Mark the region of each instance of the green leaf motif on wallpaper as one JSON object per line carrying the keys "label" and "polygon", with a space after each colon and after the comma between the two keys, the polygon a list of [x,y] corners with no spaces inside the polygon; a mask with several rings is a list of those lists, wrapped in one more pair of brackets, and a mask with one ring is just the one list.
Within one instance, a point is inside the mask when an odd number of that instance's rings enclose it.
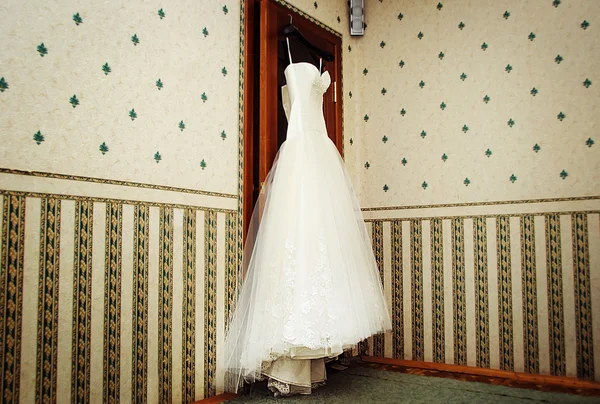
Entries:
{"label": "green leaf motif on wallpaper", "polygon": [[592,83],[587,77],[586,79],[583,83],[583,87],[584,85],[587,89],[588,88],[592,85]]}
{"label": "green leaf motif on wallpaper", "polygon": [[221,72],[224,77],[227,76],[228,72],[226,68],[227,67],[223,67],[221,70]]}
{"label": "green leaf motif on wallpaper", "polygon": [[443,8],[443,4],[440,2],[439,2],[436,7],[438,9],[436,10],[441,10]]}
{"label": "green leaf motif on wallpaper", "polygon": [[220,135],[221,139],[224,141],[227,137],[227,135],[225,131],[223,130]]}
{"label": "green leaf motif on wallpaper", "polygon": [[421,185],[421,187],[425,190],[427,189],[428,185],[426,181],[424,181]]}
{"label": "green leaf motif on wallpaper", "polygon": [[178,125],[178,126],[181,132],[182,131],[185,129],[185,125],[183,120],[181,120]]}
{"label": "green leaf motif on wallpaper", "polygon": [[163,87],[163,83],[160,78],[156,81],[156,83],[155,84],[158,90],[161,90]]}
{"label": "green leaf motif on wallpaper", "polygon": [[402,21],[404,17],[402,13],[399,13],[397,17],[398,19],[398,20]]}
{"label": "green leaf motif on wallpaper", "polygon": [[134,34],[131,38],[131,40],[135,47],[136,46],[138,46],[136,45],[140,43],[139,37],[138,39],[137,34]]}
{"label": "green leaf motif on wallpaper", "polygon": [[129,117],[130,117],[132,121],[136,119],[137,118],[137,114],[133,108],[130,112],[129,110]]}
{"label": "green leaf motif on wallpaper", "polygon": [[469,127],[465,124],[466,125],[463,125],[462,130],[465,134],[466,133],[469,131]]}
{"label": "green leaf motif on wallpaper", "polygon": [[402,59],[399,63],[400,68],[403,68],[405,64],[405,63]]}
{"label": "green leaf motif on wallpaper", "polygon": [[367,169],[367,171],[370,167],[370,163],[367,161],[364,165],[365,169]]}
{"label": "green leaf motif on wallpaper", "polygon": [[206,27],[204,27],[202,31],[202,32],[204,36],[205,37],[206,37],[210,34],[209,33]]}
{"label": "green leaf motif on wallpaper", "polygon": [[405,116],[405,115],[407,111],[403,108],[402,108],[400,112],[401,116]]}
{"label": "green leaf motif on wallpaper", "polygon": [[533,87],[530,92],[531,95],[535,97],[538,93],[538,90],[534,87]]}
{"label": "green leaf motif on wallpaper", "polygon": [[513,67],[509,64],[507,64],[506,68],[505,66],[505,70],[508,74],[509,73],[513,70]]}
{"label": "green leaf motif on wallpaper", "polygon": [[484,51],[486,51],[489,46],[488,45],[486,42],[483,42],[482,46],[481,44],[481,49]]}
{"label": "green leaf motif on wallpaper", "polygon": [[353,137],[352,139],[351,137],[349,141],[350,145],[353,145],[354,141],[353,143]]}
{"label": "green leaf motif on wallpaper", "polygon": [[531,32],[528,37],[529,40],[532,41],[536,38],[536,35],[532,32]]}
{"label": "green leaf motif on wallpaper", "polygon": [[340,23],[341,23],[341,19],[339,15],[337,17],[337,22]]}
{"label": "green leaf motif on wallpaper", "polygon": [[471,182],[467,176],[463,182],[464,185],[468,187]]}
{"label": "green leaf motif on wallpaper", "polygon": [[162,8],[158,10],[158,15],[162,21],[163,17],[164,19],[166,15]]}
{"label": "green leaf motif on wallpaper", "polygon": [[541,146],[540,148],[539,144],[536,143],[533,147],[534,148],[532,148],[535,153],[537,153],[541,150]]}
{"label": "green leaf motif on wallpaper", "polygon": [[558,120],[563,121],[566,117],[566,116],[561,110],[557,116],[557,118]]}
{"label": "green leaf motif on wallpaper", "polygon": [[365,68],[363,70],[363,75],[367,76],[366,75],[368,74],[368,70],[369,69]]}
{"label": "green leaf motif on wallpaper", "polygon": [[561,1],[559,0],[553,0],[552,4],[556,9],[561,3]]}
{"label": "green leaf motif on wallpaper", "polygon": [[514,183],[517,179],[517,178],[514,174],[514,173],[510,176],[509,181],[510,179],[511,183]]}
{"label": "green leaf motif on wallpaper", "polygon": [[384,87],[383,89],[382,87],[381,93],[382,95],[386,95],[387,91],[388,90]]}
{"label": "green leaf motif on wallpaper", "polygon": [[468,77],[467,76],[464,72],[460,75],[460,79],[463,81],[466,81],[464,80]]}
{"label": "green leaf motif on wallpaper", "polygon": [[352,98],[353,94],[352,95],[352,91],[349,91],[349,98]]}
{"label": "green leaf motif on wallpaper", "polygon": [[554,61],[558,64],[559,64],[564,60],[562,56],[559,54],[555,57]]}
{"label": "green leaf motif on wallpaper", "polygon": [[440,107],[442,110],[446,110],[444,109],[448,106],[444,103],[446,102],[442,102],[440,105]]}
{"label": "green leaf motif on wallpaper", "polygon": [[383,188],[384,192],[387,192],[389,189],[388,185],[386,184],[384,184]]}
{"label": "green leaf motif on wallpaper", "polygon": [[585,144],[590,148],[595,144],[594,140],[590,138],[589,137]]}
{"label": "green leaf motif on wallpaper", "polygon": [[492,153],[492,151],[488,148],[485,152],[486,157],[489,157],[487,158],[491,157]]}
{"label": "green leaf motif on wallpaper", "polygon": [[48,50],[45,46],[44,43],[41,43],[41,44],[37,46],[37,50],[41,57],[43,57],[48,54]]}
{"label": "green leaf motif on wallpaper", "polygon": [[588,21],[586,20],[585,20],[581,23],[580,27],[584,30],[586,30],[589,26],[590,25]]}
{"label": "green leaf motif on wallpaper", "polygon": [[440,60],[444,60],[442,59],[446,56],[445,55],[441,50],[439,54],[438,53],[438,57]]}
{"label": "green leaf motif on wallpaper", "polygon": [[380,46],[382,49],[386,46],[386,45],[385,41],[381,41]]}
{"label": "green leaf motif on wallpaper", "polygon": [[505,11],[503,15],[503,17],[506,21],[510,16],[510,13],[507,11]]}
{"label": "green leaf motif on wallpaper", "polygon": [[559,174],[562,179],[565,180],[567,178],[568,174],[564,169],[563,169],[560,174]]}
{"label": "green leaf motif on wallpaper", "polygon": [[73,108],[74,108],[79,105],[79,101],[76,96],[75,93],[70,99],[69,101]]}
{"label": "green leaf motif on wallpaper", "polygon": [[352,48],[349,44],[348,46],[348,51],[351,52],[352,50]]}
{"label": "green leaf motif on wallpaper", "polygon": [[104,155],[110,150],[104,141],[99,147],[99,151]]}
{"label": "green leaf motif on wallpaper", "polygon": [[401,160],[402,165],[405,166],[406,166],[407,162],[407,160],[408,159],[404,158]]}
{"label": "green leaf motif on wallpaper", "polygon": [[458,28],[461,30],[463,30],[465,26],[465,25],[462,21],[458,24]]}
{"label": "green leaf motif on wallpaper", "polygon": [[444,153],[441,157],[442,161],[445,163],[448,159],[448,157],[446,153]]}
{"label": "green leaf motif on wallpaper", "polygon": [[111,69],[107,62],[102,66],[102,70],[106,76],[107,75],[111,72]]}
{"label": "green leaf motif on wallpaper", "polygon": [[72,18],[73,20],[76,24],[78,26],[83,23],[83,21],[79,13],[75,13]]}
{"label": "green leaf motif on wallpaper", "polygon": [[35,141],[37,145],[40,145],[45,139],[44,135],[39,131],[33,135],[33,140]]}
{"label": "green leaf motif on wallpaper", "polygon": [[7,82],[6,82],[4,77],[1,77],[0,80],[0,92],[4,92],[5,90],[9,89],[9,86]]}
{"label": "green leaf motif on wallpaper", "polygon": [[417,36],[419,40],[423,40],[422,39],[424,36],[425,35],[421,32],[419,32]]}
{"label": "green leaf motif on wallpaper", "polygon": [[512,118],[508,120],[507,125],[512,128],[514,126],[515,122]]}
{"label": "green leaf motif on wallpaper", "polygon": [[425,84],[425,83],[422,79],[419,84],[419,86],[422,90],[424,88]]}
{"label": "green leaf motif on wallpaper", "polygon": [[384,135],[382,138],[382,141],[384,144],[387,143],[388,140],[387,136]]}
{"label": "green leaf motif on wallpaper", "polygon": [[203,158],[200,163],[200,166],[203,171],[207,166],[207,164]]}
{"label": "green leaf motif on wallpaper", "polygon": [[421,138],[424,139],[427,135],[426,131],[425,130],[421,130],[423,131],[420,133]]}
{"label": "green leaf motif on wallpaper", "polygon": [[491,98],[487,95],[486,94],[483,98],[483,102],[487,104],[488,102],[489,104],[490,99]]}
{"label": "green leaf motif on wallpaper", "polygon": [[201,98],[203,102],[206,102],[207,100],[208,99],[206,94],[205,93],[204,91],[201,95]]}
{"label": "green leaf motif on wallpaper", "polygon": [[226,5],[224,5],[222,9],[223,13],[226,15],[227,15],[229,11]]}
{"label": "green leaf motif on wallpaper", "polygon": [[318,7],[318,3],[315,1],[313,4],[314,8],[317,9]]}
{"label": "green leaf motif on wallpaper", "polygon": [[370,117],[366,114],[365,113],[364,120],[366,122],[368,122],[369,118]]}
{"label": "green leaf motif on wallpaper", "polygon": [[162,159],[161,155],[158,150],[154,155],[154,161],[155,159],[156,163],[159,163]]}

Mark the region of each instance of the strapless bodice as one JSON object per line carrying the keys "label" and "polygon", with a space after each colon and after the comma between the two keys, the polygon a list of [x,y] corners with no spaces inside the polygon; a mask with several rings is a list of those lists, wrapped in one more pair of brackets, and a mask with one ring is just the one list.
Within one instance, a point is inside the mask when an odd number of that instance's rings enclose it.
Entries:
{"label": "strapless bodice", "polygon": [[305,131],[311,131],[315,130],[322,131],[326,131],[323,113],[323,95],[327,90],[330,85],[331,81],[329,74],[326,70],[322,75],[314,65],[304,62],[299,62],[288,65],[284,72],[287,85],[282,88],[282,95],[284,107],[289,124]]}

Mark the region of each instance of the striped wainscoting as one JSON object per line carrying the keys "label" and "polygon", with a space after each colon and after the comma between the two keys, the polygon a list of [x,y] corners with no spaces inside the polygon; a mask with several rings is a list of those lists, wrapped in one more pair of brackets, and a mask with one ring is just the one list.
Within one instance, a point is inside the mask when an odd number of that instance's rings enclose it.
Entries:
{"label": "striped wainscoting", "polygon": [[[376,336],[364,344],[363,353],[373,356],[479,367],[537,374],[573,377],[589,380],[600,380],[600,207],[597,199],[580,203],[528,204],[490,207],[478,209],[463,207],[440,209],[365,209],[366,222],[371,231],[374,253],[382,275],[394,330],[383,336]],[[471,209],[475,214],[464,214]],[[584,209],[572,210],[573,206]]]}
{"label": "striped wainscoting", "polygon": [[233,309],[237,289],[238,227],[237,196],[189,194],[142,188],[128,193],[139,199],[104,196],[121,192],[112,186],[60,179],[57,184],[65,190],[61,194],[34,192],[22,188],[43,189],[48,180],[5,175],[1,179],[6,189],[0,191],[1,216],[0,221],[0,382],[2,386],[2,402],[143,403],[187,403],[223,392],[216,372],[218,348],[224,339],[225,320]]}

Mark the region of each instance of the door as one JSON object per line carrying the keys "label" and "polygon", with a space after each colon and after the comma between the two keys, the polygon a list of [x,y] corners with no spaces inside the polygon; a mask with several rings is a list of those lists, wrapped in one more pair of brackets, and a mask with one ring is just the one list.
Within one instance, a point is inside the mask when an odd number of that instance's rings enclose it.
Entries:
{"label": "door", "polygon": [[[286,41],[279,34],[285,26],[292,22],[307,40],[316,46],[332,53],[336,57],[333,62],[323,62],[323,71],[328,71],[331,78],[331,84],[324,96],[324,114],[328,135],[341,154],[342,150],[342,95],[341,76],[342,72],[341,57],[341,37],[302,14],[274,0],[246,0],[245,6],[245,47],[244,150],[244,235],[246,234],[253,209],[263,183],[272,165],[280,146],[285,140],[287,123],[281,100],[281,88],[285,83],[284,69],[289,64]],[[297,42],[291,39],[290,44],[293,62],[309,62],[319,68],[319,59]]]}

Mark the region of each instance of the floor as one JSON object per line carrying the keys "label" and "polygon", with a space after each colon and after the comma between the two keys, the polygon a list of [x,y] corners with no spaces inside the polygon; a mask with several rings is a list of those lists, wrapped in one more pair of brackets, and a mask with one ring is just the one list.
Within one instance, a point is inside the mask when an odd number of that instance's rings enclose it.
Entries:
{"label": "floor", "polygon": [[312,395],[281,398],[274,398],[262,383],[253,385],[248,394],[226,402],[233,403],[253,403],[257,404],[279,402],[287,404],[302,403],[350,403],[354,404],[367,403],[425,403],[429,404],[474,403],[492,404],[499,403],[548,403],[575,404],[600,403],[600,389],[579,389],[562,386],[535,384],[501,378],[471,375],[440,371],[379,364],[353,363],[348,369],[341,371],[328,369],[328,385],[314,391]]}
{"label": "floor", "polygon": [[503,386],[536,390],[546,392],[554,392],[579,395],[584,396],[600,396],[600,388],[596,389],[573,388],[566,386],[560,386],[549,384],[537,384],[515,380],[497,377],[491,377],[433,370],[425,369],[411,368],[399,366],[363,363],[359,365],[374,369],[378,369],[415,375],[428,376],[453,379],[457,380],[477,382]]}

